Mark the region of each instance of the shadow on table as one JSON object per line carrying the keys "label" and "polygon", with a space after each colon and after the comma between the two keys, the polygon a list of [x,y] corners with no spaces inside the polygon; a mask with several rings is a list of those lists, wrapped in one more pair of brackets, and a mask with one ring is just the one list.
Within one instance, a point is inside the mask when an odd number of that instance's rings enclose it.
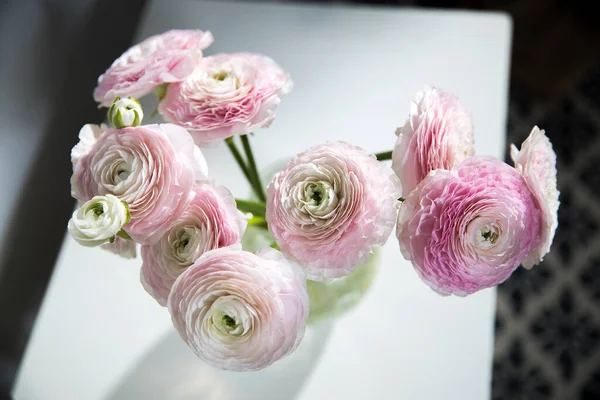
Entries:
{"label": "shadow on table", "polygon": [[332,331],[335,322],[329,320],[312,327],[308,327],[303,342],[294,354],[261,371],[242,373],[217,370],[197,358],[181,339],[176,331],[172,330],[143,357],[105,399],[110,400],[151,399],[190,400],[234,400],[242,398],[246,400],[292,400],[297,398],[317,365]]}

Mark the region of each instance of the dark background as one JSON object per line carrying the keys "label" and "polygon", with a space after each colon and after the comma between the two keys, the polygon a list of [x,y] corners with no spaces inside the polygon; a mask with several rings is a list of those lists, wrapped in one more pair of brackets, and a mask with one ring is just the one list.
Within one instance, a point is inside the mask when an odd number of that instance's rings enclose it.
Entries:
{"label": "dark background", "polygon": [[[552,251],[541,264],[530,271],[520,269],[499,289],[492,393],[494,399],[600,399],[600,387],[600,182],[600,24],[594,1],[514,0],[406,1],[365,0],[361,1],[333,1],[337,3],[368,3],[374,7],[415,6],[504,11],[512,16],[514,25],[509,112],[507,124],[508,142],[521,143],[535,123],[547,131],[558,155],[559,187],[561,192],[558,229]],[[71,167],[68,155],[77,138],[62,132],[76,132],[86,121],[102,119],[104,111],[98,110],[89,95],[89,89],[110,63],[130,46],[145,0],[0,0],[0,66],[25,51],[32,52],[34,62],[29,66],[33,91],[25,94],[17,84],[0,86],[3,101],[17,91],[26,103],[42,95],[50,116],[41,133],[43,140],[27,179],[12,217],[5,228],[8,233],[0,258],[0,398],[7,398],[64,236],[64,229],[74,203],[69,194]],[[35,29],[36,38],[27,49],[19,47],[19,37]],[[38,205],[52,192],[52,211]],[[21,133],[0,128],[2,140]],[[41,17],[33,20],[29,9],[38,11]],[[72,107],[64,108],[64,98],[72,99]],[[28,243],[36,243],[36,251],[31,251]]]}

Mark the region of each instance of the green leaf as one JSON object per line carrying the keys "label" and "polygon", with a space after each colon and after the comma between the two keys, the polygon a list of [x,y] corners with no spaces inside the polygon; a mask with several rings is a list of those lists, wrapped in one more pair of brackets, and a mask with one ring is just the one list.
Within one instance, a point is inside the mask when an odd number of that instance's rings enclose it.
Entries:
{"label": "green leaf", "polygon": [[241,211],[250,213],[254,216],[265,217],[266,213],[266,204],[252,201],[236,199],[237,208]]}
{"label": "green leaf", "polygon": [[[116,236],[117,236],[121,238],[129,240],[133,240],[130,236],[130,235],[126,233],[122,228],[117,234]],[[114,238],[113,236],[113,240],[114,242]]]}
{"label": "green leaf", "polygon": [[155,87],[153,91],[157,97],[158,101],[159,102],[163,100],[166,95],[166,92],[168,87],[168,83],[166,83],[159,86]]}
{"label": "green leaf", "polygon": [[375,154],[376,157],[378,161],[390,160],[392,157],[392,151],[385,151],[387,152],[383,152]]}
{"label": "green leaf", "polygon": [[126,224],[130,221],[131,217],[131,215],[129,209],[127,201],[121,200],[121,202],[124,206],[126,210],[126,220],[125,224]]}
{"label": "green leaf", "polygon": [[139,126],[141,123],[139,116],[139,114],[137,110],[135,110],[133,111],[135,116],[134,120],[132,124],[133,127]]}

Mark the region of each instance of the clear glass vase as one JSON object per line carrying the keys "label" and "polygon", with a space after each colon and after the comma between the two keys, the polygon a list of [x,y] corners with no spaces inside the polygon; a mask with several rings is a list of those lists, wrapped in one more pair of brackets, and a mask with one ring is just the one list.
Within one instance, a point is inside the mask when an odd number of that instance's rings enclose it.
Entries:
{"label": "clear glass vase", "polygon": [[[307,280],[307,287],[310,303],[309,325],[313,325],[340,315],[356,306],[371,286],[376,276],[380,262],[379,251],[375,250],[371,255],[366,263],[358,266],[350,275],[327,282],[322,282]],[[242,245],[245,250],[254,252],[259,249],[274,243],[274,239],[265,228],[249,225],[242,239]],[[269,166],[260,172],[263,185],[267,186],[276,174],[286,166],[288,160],[281,160]],[[255,194],[250,192],[249,199],[256,201]]]}

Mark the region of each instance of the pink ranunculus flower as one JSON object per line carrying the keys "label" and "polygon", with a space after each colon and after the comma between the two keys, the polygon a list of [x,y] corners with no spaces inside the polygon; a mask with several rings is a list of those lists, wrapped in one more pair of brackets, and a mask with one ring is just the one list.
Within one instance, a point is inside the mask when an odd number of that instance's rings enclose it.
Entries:
{"label": "pink ranunculus flower", "polygon": [[237,210],[235,201],[231,193],[224,186],[214,186],[208,183],[201,183],[194,186],[195,196],[183,214],[169,229],[156,244],[142,246],[141,252],[143,261],[141,272],[141,281],[144,287],[161,305],[166,306],[166,302],[172,286],[178,276],[197,260],[201,255],[210,250],[240,243],[244,231],[247,224],[246,217]]}
{"label": "pink ranunculus flower", "polygon": [[202,50],[206,49],[213,41],[212,33],[198,30],[171,30],[164,33],[150,37],[129,49],[117,59],[113,63],[98,80],[98,84],[94,91],[94,100],[104,107],[109,107],[117,96],[124,97],[129,96],[139,98],[149,93],[156,87],[165,83],[178,82],[186,78],[194,69],[198,61],[202,56]]}
{"label": "pink ranunculus flower", "polygon": [[273,60],[263,55],[247,53],[235,53],[233,54],[221,54],[203,58],[191,75],[181,82],[169,85],[165,98],[160,102],[158,110],[166,120],[184,127],[190,131],[198,145],[204,145],[239,134],[247,134],[258,128],[268,127],[275,118],[275,111],[280,102],[280,97],[292,90],[292,82],[288,73],[284,72]]}
{"label": "pink ranunculus flower", "polygon": [[409,116],[403,127],[397,130],[398,137],[392,155],[392,168],[401,180],[404,198],[412,191],[430,172],[437,169],[450,169],[467,158],[474,155],[474,136],[473,125],[470,115],[457,98],[453,94],[439,89],[426,86],[418,92],[415,101],[411,102],[411,108]]}
{"label": "pink ranunculus flower", "polygon": [[276,175],[268,187],[266,216],[269,230],[284,253],[305,267],[309,278],[315,280],[327,280],[347,275],[359,264],[366,263],[372,247],[383,245],[393,230],[396,218],[397,204],[401,189],[399,180],[390,168],[379,162],[362,149],[343,142],[334,142],[313,147],[292,159],[284,170]]}
{"label": "pink ranunculus flower", "polygon": [[523,266],[529,269],[540,262],[549,251],[558,225],[559,192],[557,186],[556,155],[549,140],[544,131],[535,126],[526,140],[522,143],[520,152],[515,145],[511,145],[511,157],[517,170],[522,174],[535,197],[541,210],[541,240],[539,246],[533,249],[523,262]]}
{"label": "pink ranunculus flower", "polygon": [[305,278],[301,269],[288,262],[279,251],[267,248],[256,254],[234,248],[221,248],[205,253],[175,281],[168,299],[168,308],[174,325],[181,337],[201,359],[218,368],[236,371],[252,371],[264,368],[295,350],[303,337],[309,309]]}
{"label": "pink ranunculus flower", "polygon": [[509,277],[531,251],[539,245],[540,210],[524,179],[515,169],[493,157],[485,156],[474,156],[464,161],[451,171],[437,170],[430,173],[406,199],[398,212],[397,235],[402,253],[406,259],[410,260],[422,280],[438,293],[444,295],[452,294],[463,296],[500,284]]}
{"label": "pink ranunculus flower", "polygon": [[97,139],[104,131],[108,129],[108,126],[104,124],[99,125],[91,124],[86,124],[81,128],[78,136],[80,141],[72,148],[71,153],[71,160],[74,167],[79,161],[84,156],[92,149]]}
{"label": "pink ranunculus flower", "polygon": [[173,124],[161,124],[115,129],[108,129],[97,137],[92,147],[74,165],[74,171],[71,179],[72,195],[81,203],[99,195],[111,194],[127,202],[132,219],[123,228],[137,243],[148,244],[158,241],[173,222],[181,216],[194,195],[192,187],[196,179],[206,178],[206,172],[200,169],[199,154],[195,151],[193,141],[186,130]]}

